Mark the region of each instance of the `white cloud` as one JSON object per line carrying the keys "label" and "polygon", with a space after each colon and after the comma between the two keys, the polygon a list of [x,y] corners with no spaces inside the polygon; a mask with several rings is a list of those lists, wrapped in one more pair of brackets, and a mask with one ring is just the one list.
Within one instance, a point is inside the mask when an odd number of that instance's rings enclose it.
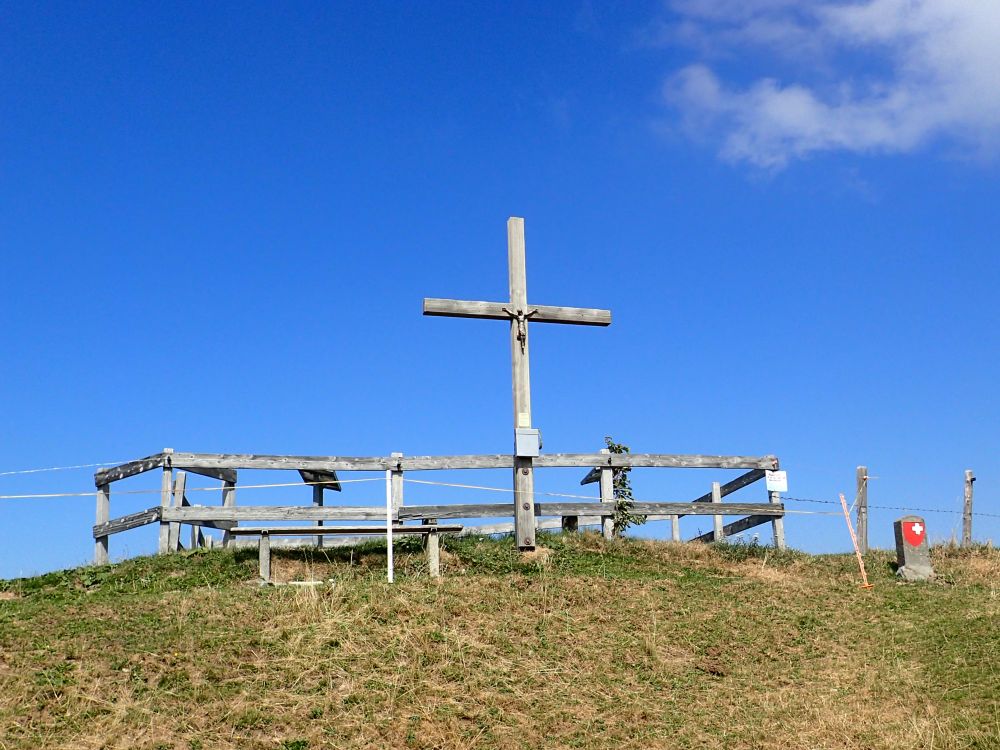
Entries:
{"label": "white cloud", "polygon": [[[1000,149],[1000,0],[819,0],[809,3],[780,0],[678,0],[670,4],[675,18],[656,32],[659,42],[692,44],[703,59],[672,74],[664,86],[664,96],[695,132],[720,139],[720,156],[772,169],[783,168],[790,160],[825,151],[872,153],[907,153],[936,140],[957,143],[979,155],[994,156]],[[773,66],[775,76],[742,83],[729,83],[705,63],[723,58],[738,62],[749,53],[748,63]],[[863,61],[862,74],[854,72]]]}

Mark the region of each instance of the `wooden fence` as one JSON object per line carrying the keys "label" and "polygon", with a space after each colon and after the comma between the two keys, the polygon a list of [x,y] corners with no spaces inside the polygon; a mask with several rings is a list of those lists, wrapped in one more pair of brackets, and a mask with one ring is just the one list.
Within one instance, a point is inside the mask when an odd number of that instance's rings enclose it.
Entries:
{"label": "wooden fence", "polygon": [[[184,453],[168,450],[96,472],[97,499],[96,522],[92,530],[95,545],[95,563],[102,564],[109,560],[109,540],[112,535],[149,524],[159,524],[159,553],[179,550],[181,524],[190,526],[192,547],[207,543],[202,528],[229,530],[241,523],[263,521],[301,521],[322,524],[329,521],[387,522],[387,510],[379,507],[324,506],[324,490],[341,490],[337,472],[389,472],[392,522],[438,519],[514,517],[514,502],[407,506],[403,502],[403,472],[467,469],[501,469],[514,467],[513,455],[412,456],[362,457]],[[727,484],[713,483],[711,491],[689,502],[634,502],[630,511],[654,519],[671,519],[673,539],[680,540],[678,518],[687,515],[714,515],[714,532],[696,537],[694,541],[721,541],[725,537],[770,521],[777,547],[784,548],[783,507],[778,492],[768,492],[767,502],[749,503],[722,502],[723,498],[764,478],[766,471],[778,469],[777,457],[652,454],[614,454],[605,451],[588,454],[546,454],[533,459],[534,467],[591,468],[580,484],[600,483],[600,497],[596,501],[540,502],[535,504],[536,528],[574,528],[582,520],[598,518],[608,535],[614,506],[612,475],[615,468],[698,468],[747,470]],[[236,506],[238,470],[297,470],[304,485],[313,485],[312,506]],[[112,483],[157,469],[161,472],[160,504],[113,520],[110,516]],[[186,494],[186,473],[194,473],[222,481],[220,506],[191,505]],[[496,533],[509,530],[506,524],[467,527],[471,532]],[[736,515],[744,518],[723,526],[722,517]]]}

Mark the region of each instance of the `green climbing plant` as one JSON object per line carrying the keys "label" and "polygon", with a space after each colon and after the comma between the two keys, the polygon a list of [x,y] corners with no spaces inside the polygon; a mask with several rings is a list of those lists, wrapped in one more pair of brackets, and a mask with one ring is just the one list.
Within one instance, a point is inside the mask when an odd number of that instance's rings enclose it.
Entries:
{"label": "green climbing plant", "polygon": [[[629,476],[632,467],[612,468],[613,492],[615,504],[612,525],[613,534],[618,537],[628,528],[646,523],[646,515],[632,513],[634,499]],[[615,442],[611,436],[605,436],[605,443],[611,454],[625,454],[630,453],[629,447],[623,444]]]}

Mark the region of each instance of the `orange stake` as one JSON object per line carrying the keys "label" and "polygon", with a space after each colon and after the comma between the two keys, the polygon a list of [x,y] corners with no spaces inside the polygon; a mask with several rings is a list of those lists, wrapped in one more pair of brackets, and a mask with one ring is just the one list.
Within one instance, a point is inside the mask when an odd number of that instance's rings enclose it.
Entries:
{"label": "orange stake", "polygon": [[874,585],[868,582],[864,562],[858,544],[856,535],[851,522],[849,510],[844,496],[842,492],[839,496],[842,506],[846,523],[850,534],[856,555],[863,583],[861,587],[865,589],[872,589]]}

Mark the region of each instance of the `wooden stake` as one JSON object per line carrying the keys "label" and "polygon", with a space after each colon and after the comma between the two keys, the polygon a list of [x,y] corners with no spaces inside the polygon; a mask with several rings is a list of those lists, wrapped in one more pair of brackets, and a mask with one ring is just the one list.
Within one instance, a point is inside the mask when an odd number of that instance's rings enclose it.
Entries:
{"label": "wooden stake", "polygon": [[850,513],[843,493],[839,495],[845,519],[853,544],[863,583],[861,587],[867,589],[873,588],[873,584],[870,584],[867,578],[863,557],[860,551],[857,538],[851,522]]}
{"label": "wooden stake", "polygon": [[976,479],[972,470],[965,470],[964,497],[962,546],[965,547],[971,546],[972,542],[973,497],[973,484]]}

